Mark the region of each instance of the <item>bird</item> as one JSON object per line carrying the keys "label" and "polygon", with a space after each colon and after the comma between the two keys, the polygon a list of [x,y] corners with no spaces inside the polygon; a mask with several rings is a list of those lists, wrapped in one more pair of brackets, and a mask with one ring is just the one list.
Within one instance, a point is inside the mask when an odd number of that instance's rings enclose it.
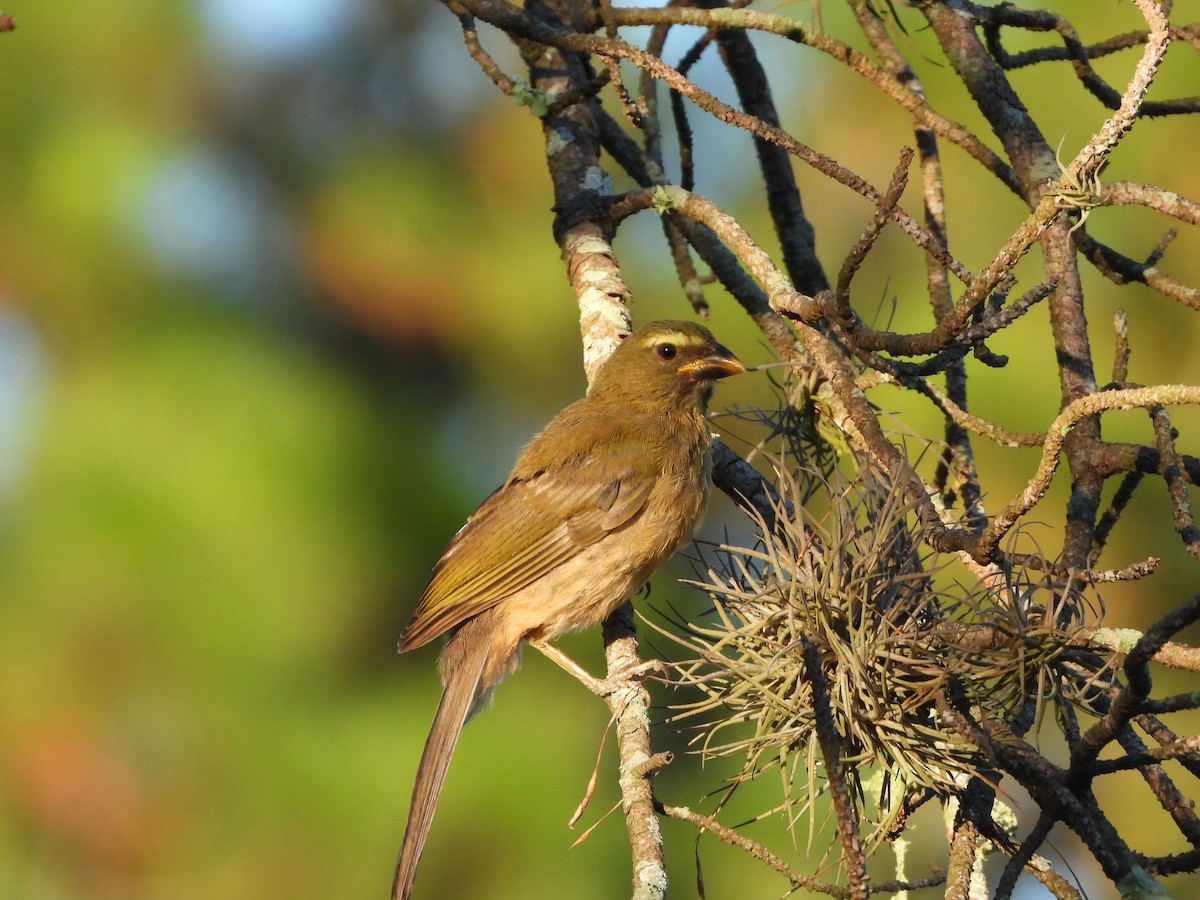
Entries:
{"label": "bird", "polygon": [[705,413],[715,380],[747,371],[745,365],[703,326],[685,321],[654,321],[627,335],[599,368],[586,395],[563,409],[521,452],[509,476],[466,521],[443,552],[398,645],[405,653],[447,635],[438,663],[444,689],[418,766],[403,840],[393,880],[393,900],[407,900],[455,746],[466,720],[488,703],[495,687],[518,667],[523,641],[549,651],[547,642],[571,630],[600,623],[644,585],[654,571],[691,535],[706,511],[711,473],[711,432]]}

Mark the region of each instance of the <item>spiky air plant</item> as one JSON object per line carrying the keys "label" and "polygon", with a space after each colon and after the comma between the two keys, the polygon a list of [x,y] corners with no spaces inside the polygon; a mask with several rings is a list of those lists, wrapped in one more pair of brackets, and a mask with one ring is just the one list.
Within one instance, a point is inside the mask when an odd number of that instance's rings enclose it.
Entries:
{"label": "spiky air plant", "polygon": [[743,782],[774,772],[782,787],[777,803],[757,818],[781,814],[794,841],[801,842],[797,826],[808,821],[810,854],[828,821],[818,800],[828,787],[816,726],[813,677],[804,663],[803,644],[815,644],[823,670],[823,691],[838,737],[843,770],[867,853],[902,825],[913,797],[958,795],[971,776],[990,767],[986,754],[939,713],[950,696],[969,706],[976,717],[1007,721],[1050,699],[1067,708],[1105,681],[1106,661],[1071,648],[1072,628],[1044,596],[1063,597],[1062,586],[1047,582],[965,587],[955,584],[934,559],[922,557],[910,507],[875,470],[865,466],[852,481],[835,470],[826,474],[777,472],[781,495],[773,532],[762,525],[756,546],[713,545],[701,548],[696,585],[713,600],[711,615],[679,625],[671,637],[683,645],[685,659],[673,664],[673,677],[695,697],[673,707],[672,721],[691,734],[691,747],[707,758],[741,758],[741,771],[725,789],[720,807]]}

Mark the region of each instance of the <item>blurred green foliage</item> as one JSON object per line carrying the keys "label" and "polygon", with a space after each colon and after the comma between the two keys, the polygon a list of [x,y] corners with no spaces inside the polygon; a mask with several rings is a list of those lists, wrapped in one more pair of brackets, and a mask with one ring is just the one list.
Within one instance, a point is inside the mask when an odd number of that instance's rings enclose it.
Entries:
{"label": "blurred green foliage", "polygon": [[[538,122],[494,92],[462,52],[455,21],[440,4],[375,0],[280,2],[13,1],[18,31],[0,36],[0,80],[6,87],[0,147],[0,693],[0,896],[21,898],[382,897],[401,835],[413,769],[438,692],[433,649],[398,659],[393,646],[440,548],[541,421],[582,390],[573,304],[549,230],[551,200]],[[607,717],[554,668],[535,658],[465,734],[419,879],[458,897],[615,897],[626,889],[628,854],[618,811],[577,849],[563,826],[585,789]],[[637,319],[688,313],[661,260],[642,251],[645,224],[617,242],[638,296]],[[866,219],[862,206],[810,179],[822,251],[832,266]],[[721,865],[733,852],[703,843],[708,896],[773,896],[780,884],[769,874]],[[813,122],[853,165],[882,178],[894,161],[873,156],[843,98],[841,116]],[[752,330],[724,300],[714,303],[713,328],[751,364],[767,358]],[[694,878],[692,830],[666,822],[673,884],[686,897]],[[715,771],[693,782],[683,761],[661,778],[674,802],[693,803],[717,783]],[[761,223],[760,202],[731,165],[717,194]],[[1185,348],[1197,332],[1171,310],[1157,339]],[[721,389],[723,403],[769,397],[763,381]],[[597,820],[617,798],[604,777],[584,824]],[[597,636],[571,638],[570,649],[597,666]],[[835,88],[831,80],[790,101],[811,110]],[[660,575],[654,598],[693,604]],[[878,275],[882,309],[906,286]],[[1020,469],[997,483],[1014,489],[1026,475]],[[1195,197],[1195,171],[1175,186]]]}

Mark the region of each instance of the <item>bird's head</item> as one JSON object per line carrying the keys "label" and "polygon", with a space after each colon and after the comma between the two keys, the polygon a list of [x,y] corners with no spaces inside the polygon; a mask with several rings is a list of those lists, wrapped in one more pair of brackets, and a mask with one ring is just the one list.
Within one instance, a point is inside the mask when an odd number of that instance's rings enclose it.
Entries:
{"label": "bird's head", "polygon": [[715,380],[744,372],[746,368],[734,354],[718,342],[707,328],[694,323],[682,321],[656,321],[646,325],[627,336],[600,369],[589,392],[591,396],[611,398],[618,401],[705,405],[711,394]]}

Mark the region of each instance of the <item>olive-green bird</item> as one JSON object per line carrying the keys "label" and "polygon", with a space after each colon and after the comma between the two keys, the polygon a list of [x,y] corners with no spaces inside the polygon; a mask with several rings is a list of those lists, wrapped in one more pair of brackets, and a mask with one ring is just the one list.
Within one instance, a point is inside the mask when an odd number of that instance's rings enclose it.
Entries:
{"label": "olive-green bird", "polygon": [[688,322],[658,321],[629,334],[599,370],[586,397],[565,408],[526,446],[504,484],[488,497],[454,537],[440,559],[398,646],[406,652],[448,633],[439,663],[444,690],[420,761],[393,886],[395,900],[408,897],[448,766],[463,725],[488,699],[499,682],[519,666],[521,641],[545,642],[573,629],[599,623],[637,591],[682,542],[690,539],[706,508],[711,467],[709,426],[703,412],[717,379],[746,371],[744,365],[705,328]]}

